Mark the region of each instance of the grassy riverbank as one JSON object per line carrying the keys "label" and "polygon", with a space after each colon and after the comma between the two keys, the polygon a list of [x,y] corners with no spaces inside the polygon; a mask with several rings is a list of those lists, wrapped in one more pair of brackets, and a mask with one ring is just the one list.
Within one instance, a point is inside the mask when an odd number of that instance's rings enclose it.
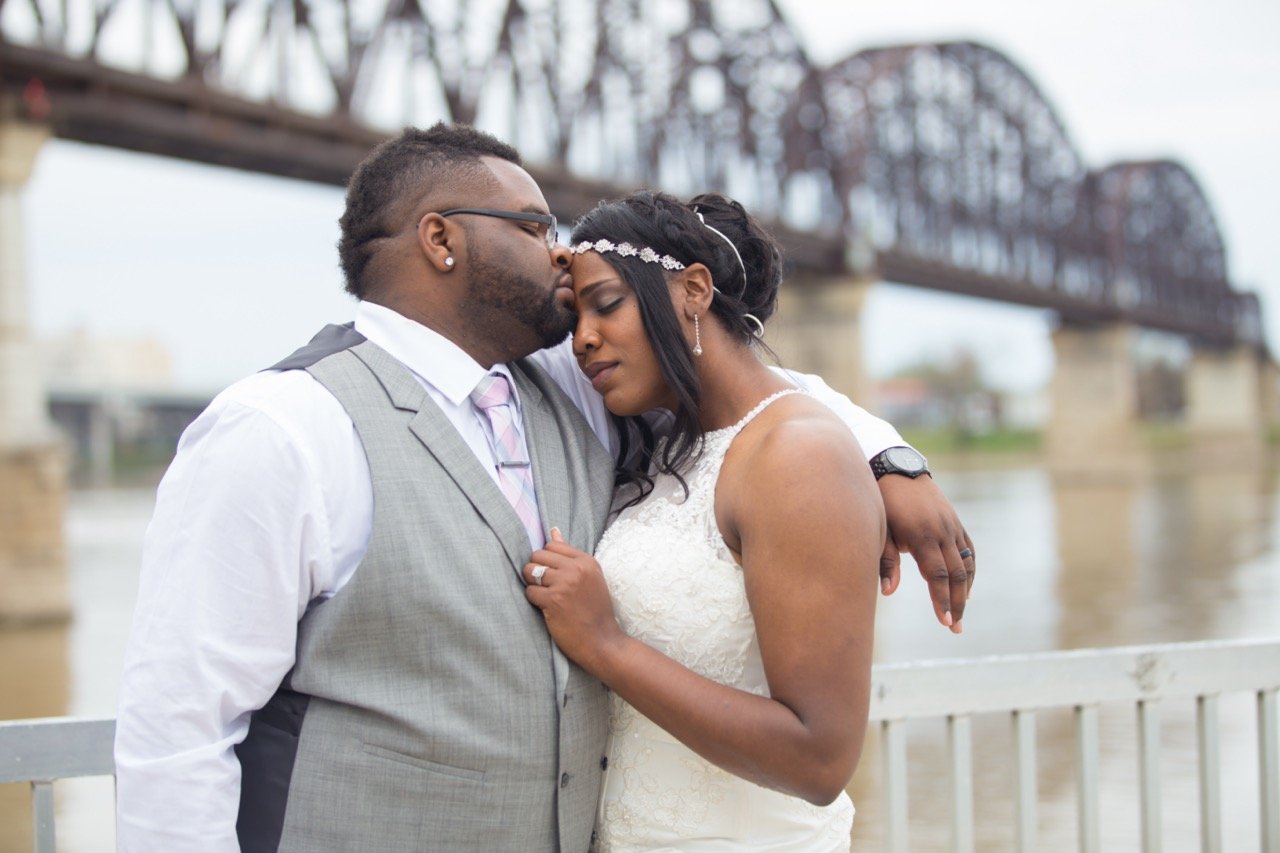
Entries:
{"label": "grassy riverbank", "polygon": [[[904,428],[899,431],[906,440],[923,453],[1034,453],[1043,449],[1044,432],[1040,430],[999,429],[981,433],[972,433],[950,428]],[[1143,423],[1140,428],[1142,443],[1151,450],[1184,449],[1192,444],[1192,435],[1184,423],[1152,421]],[[1264,443],[1271,446],[1280,446],[1280,426],[1269,428],[1264,437]]]}
{"label": "grassy riverbank", "polygon": [[909,443],[927,456],[976,453],[987,454],[1035,454],[1041,450],[1043,443],[1043,432],[1035,430],[995,430],[978,434],[952,429],[902,429],[902,435]]}

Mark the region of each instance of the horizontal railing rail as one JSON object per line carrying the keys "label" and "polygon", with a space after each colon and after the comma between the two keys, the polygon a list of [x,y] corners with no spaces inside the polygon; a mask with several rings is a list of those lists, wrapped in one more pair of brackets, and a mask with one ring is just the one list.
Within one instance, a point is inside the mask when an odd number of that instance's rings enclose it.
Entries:
{"label": "horizontal railing rail", "polygon": [[[1222,851],[1220,732],[1218,724],[1219,696],[1241,692],[1255,697],[1256,707],[1261,851],[1280,853],[1280,736],[1276,702],[1280,689],[1280,639],[1191,643],[881,665],[874,666],[870,718],[880,731],[883,759],[881,789],[885,807],[885,849],[893,853],[908,851],[907,723],[923,719],[946,720],[951,786],[950,821],[951,849],[960,853],[975,850],[972,765],[972,718],[982,714],[1008,715],[1012,723],[1016,845],[1019,851],[1035,850],[1037,829],[1036,712],[1066,708],[1074,713],[1079,850],[1089,853],[1101,850],[1099,814],[1099,705],[1121,703],[1135,706],[1138,723],[1138,778],[1144,851],[1160,850],[1159,703],[1173,699],[1195,703],[1202,851]],[[0,783],[29,782],[32,787],[35,851],[55,850],[53,782],[62,778],[113,775],[114,720],[53,718],[0,722]]]}

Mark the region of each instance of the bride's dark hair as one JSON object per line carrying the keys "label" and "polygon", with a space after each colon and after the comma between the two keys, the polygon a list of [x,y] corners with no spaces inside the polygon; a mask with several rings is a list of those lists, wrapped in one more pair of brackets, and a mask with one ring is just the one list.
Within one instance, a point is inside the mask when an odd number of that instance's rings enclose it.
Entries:
{"label": "bride's dark hair", "polygon": [[[729,333],[743,343],[758,341],[755,323],[746,316],[750,314],[763,323],[773,314],[782,277],[782,257],[778,244],[739,203],[718,194],[702,194],[684,203],[665,193],[641,191],[620,199],[603,201],[574,225],[571,244],[605,239],[615,244],[626,242],[674,257],[687,266],[701,262],[711,273],[716,290],[709,309]],[[701,391],[691,352],[670,299],[668,272],[659,265],[609,252],[599,256],[613,267],[636,294],[643,325],[665,381],[678,400],[674,422],[661,452],[656,452],[653,434],[639,418],[615,418],[622,439],[617,478],[619,486],[632,485],[638,490],[629,503],[637,502],[653,488],[650,468],[674,476],[684,485],[681,473],[701,452],[703,437],[700,422]]]}

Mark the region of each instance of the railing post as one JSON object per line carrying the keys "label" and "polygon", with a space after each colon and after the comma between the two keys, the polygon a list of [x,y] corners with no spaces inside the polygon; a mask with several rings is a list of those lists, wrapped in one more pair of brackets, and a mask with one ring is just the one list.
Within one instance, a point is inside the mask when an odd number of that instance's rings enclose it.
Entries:
{"label": "railing post", "polygon": [[1035,853],[1038,824],[1037,787],[1036,724],[1034,712],[1018,710],[1012,714],[1015,744],[1016,849],[1021,853]]}
{"label": "railing post", "polygon": [[33,848],[36,853],[56,853],[55,818],[52,781],[32,781],[32,794],[34,841]]}
{"label": "railing post", "polygon": [[1260,778],[1259,783],[1261,830],[1261,850],[1265,853],[1280,853],[1280,731],[1278,727],[1277,698],[1279,690],[1271,689],[1258,691],[1258,733]]}
{"label": "railing post", "polygon": [[952,852],[957,853],[973,853],[975,840],[973,806],[973,785],[971,719],[967,716],[949,716],[948,721],[948,735],[950,750]]}
{"label": "railing post", "polygon": [[909,853],[908,838],[906,723],[902,720],[888,720],[881,723],[883,746],[886,812],[885,825],[885,850],[889,853]]}
{"label": "railing post", "polygon": [[1098,795],[1098,773],[1099,731],[1098,710],[1096,706],[1077,706],[1075,710],[1077,737],[1078,842],[1080,853],[1101,853]]}
{"label": "railing post", "polygon": [[1160,767],[1160,721],[1158,701],[1148,699],[1137,702],[1139,751],[1141,819],[1143,850],[1149,853],[1158,853],[1162,846]]}
{"label": "railing post", "polygon": [[1202,853],[1221,853],[1221,764],[1218,717],[1218,696],[1199,696],[1197,700],[1198,759],[1199,767],[1201,845]]}

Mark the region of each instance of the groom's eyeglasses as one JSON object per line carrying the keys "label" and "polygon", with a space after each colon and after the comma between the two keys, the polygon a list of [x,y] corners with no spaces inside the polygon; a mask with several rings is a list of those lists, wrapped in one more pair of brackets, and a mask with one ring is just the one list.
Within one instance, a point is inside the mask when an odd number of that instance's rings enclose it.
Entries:
{"label": "groom's eyeglasses", "polygon": [[463,214],[485,216],[519,221],[540,223],[545,226],[544,239],[549,249],[555,249],[559,244],[557,224],[555,215],[527,212],[519,212],[480,208],[456,208],[440,212],[441,217],[448,217],[452,215]]}

